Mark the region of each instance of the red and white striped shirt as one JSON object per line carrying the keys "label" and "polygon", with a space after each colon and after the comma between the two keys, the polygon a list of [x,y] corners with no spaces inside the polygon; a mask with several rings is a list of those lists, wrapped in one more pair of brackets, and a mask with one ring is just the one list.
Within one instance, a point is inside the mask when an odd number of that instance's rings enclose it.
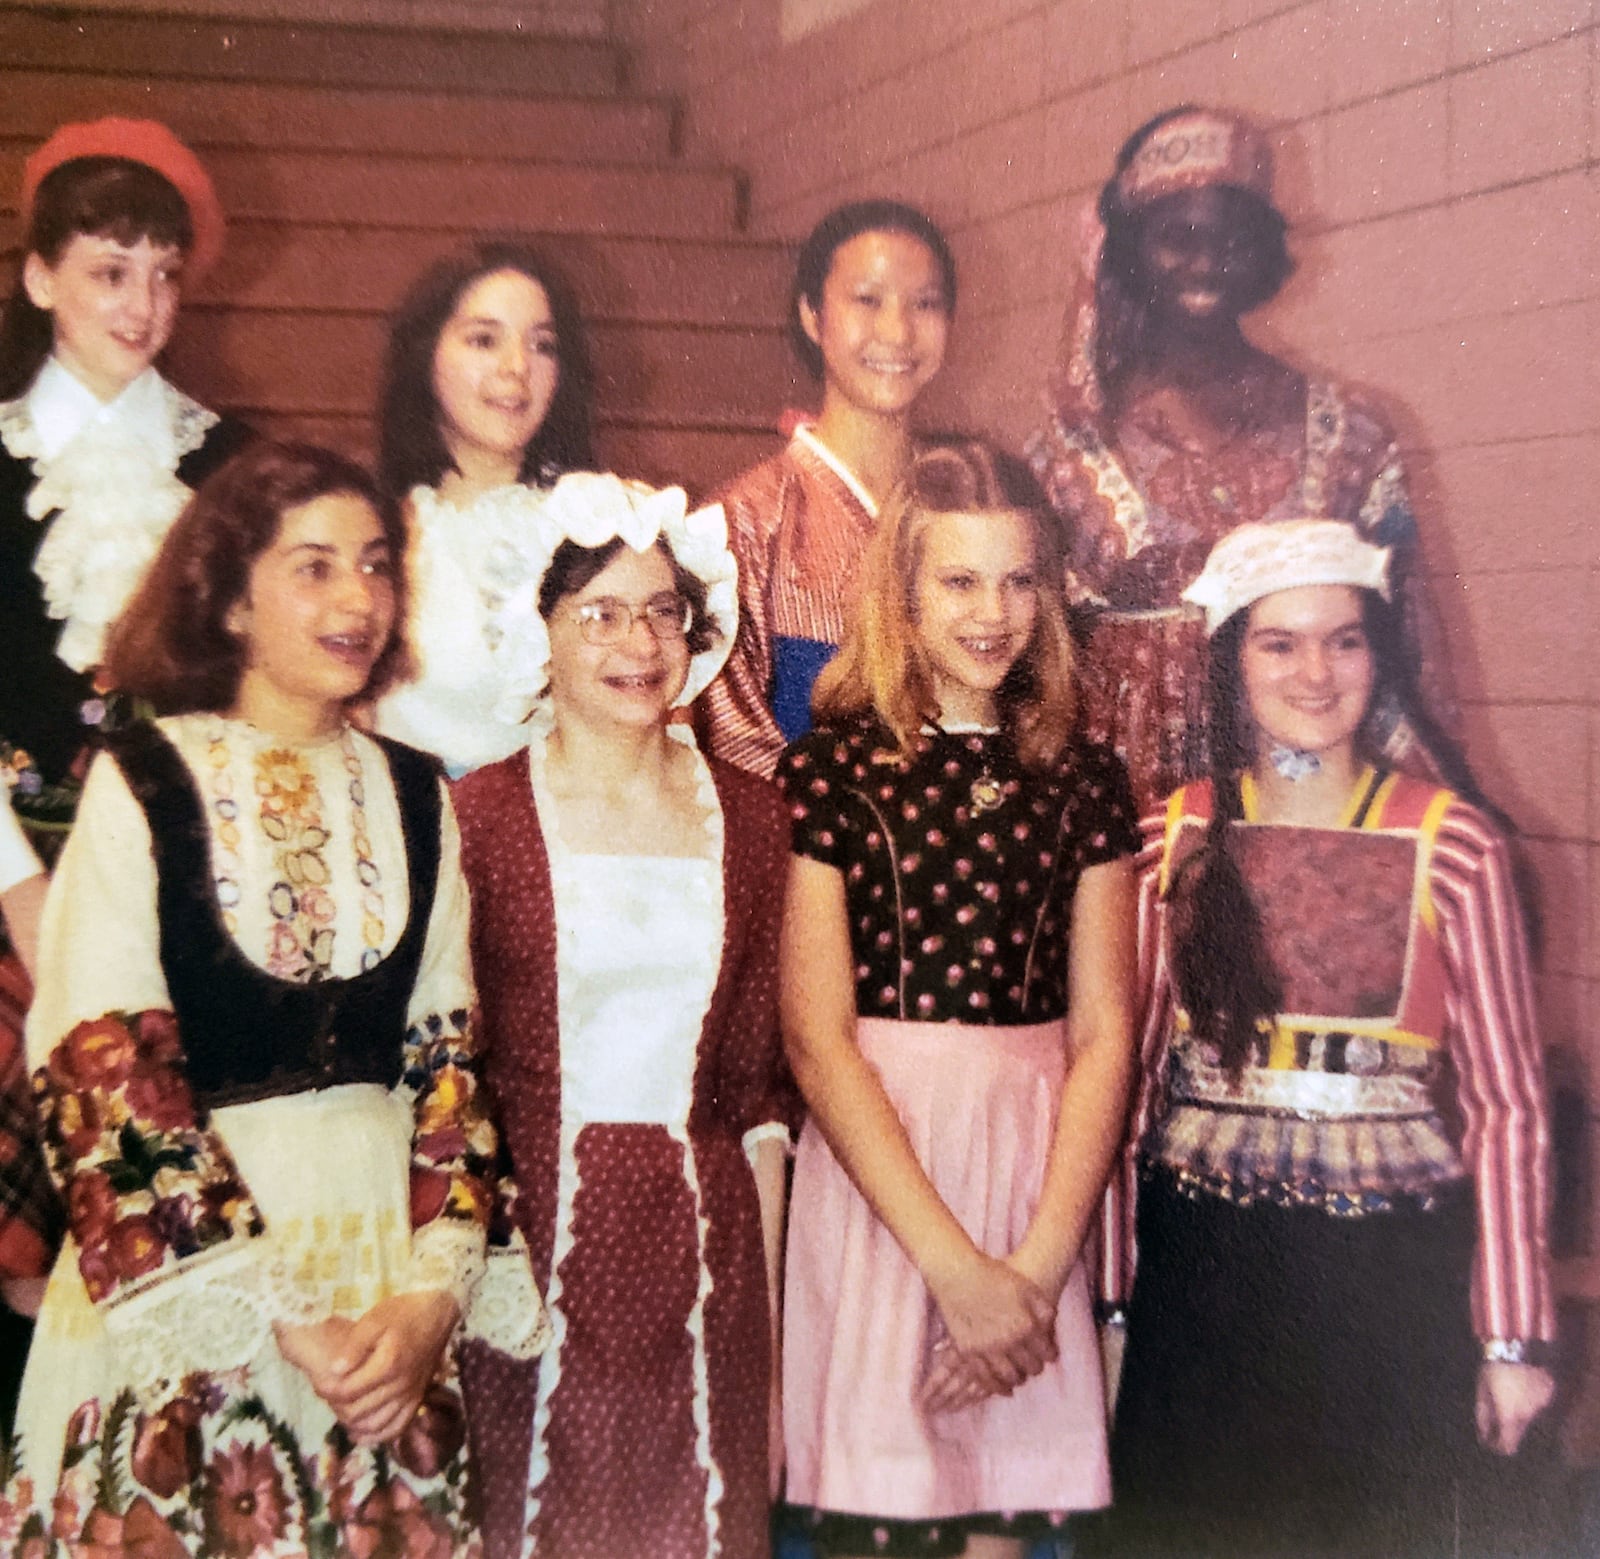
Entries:
{"label": "red and white striped shirt", "polygon": [[[1373,963],[1393,964],[1392,1003],[1343,1018],[1303,1001],[1279,1016],[1269,1052],[1246,1066],[1238,1091],[1241,1101],[1293,1096],[1295,1069],[1315,1068],[1354,1040],[1381,1065],[1386,1046],[1404,1059],[1384,1082],[1403,1092],[1417,1073],[1403,1070],[1431,1050],[1439,1061],[1432,1078],[1454,1083],[1454,1125],[1439,1108],[1385,1140],[1368,1116],[1341,1122],[1333,1112],[1240,1108],[1230,1122],[1227,1100],[1178,1006],[1172,983],[1165,883],[1174,850],[1193,845],[1211,815],[1210,783],[1191,785],[1141,825],[1139,947],[1141,1072],[1127,1147],[1107,1198],[1103,1297],[1120,1301],[1132,1288],[1136,1160],[1153,1157],[1197,1185],[1216,1179],[1215,1165],[1246,1163],[1267,1130],[1279,1133],[1255,1162],[1290,1161],[1294,1143],[1311,1143],[1306,1157],[1336,1164],[1361,1192],[1414,1194],[1435,1132],[1437,1179],[1472,1178],[1478,1232],[1472,1279],[1472,1322],[1480,1339],[1551,1340],[1555,1319],[1548,1243],[1549,1135],[1528,945],[1507,843],[1481,811],[1428,783],[1392,774],[1377,783],[1363,775],[1373,797],[1362,820],[1341,834],[1351,844],[1357,827],[1392,844],[1415,838],[1414,870],[1396,876],[1392,849],[1385,867],[1406,898],[1399,924],[1405,945],[1390,961],[1362,955],[1382,895],[1392,903],[1396,888],[1329,879],[1340,863],[1341,830],[1257,822],[1248,792],[1237,845],[1236,858],[1275,857],[1278,904],[1297,895],[1307,924],[1274,928],[1257,882],[1263,875],[1244,871],[1275,953],[1292,938],[1307,949],[1311,973],[1280,968],[1290,999],[1343,979],[1383,987]],[[1425,1144],[1399,1173],[1391,1146],[1403,1138]],[[1349,1084],[1358,1096],[1364,1080],[1340,1075],[1330,1097]],[[1186,1109],[1204,1124],[1194,1130],[1173,1124]],[[1360,852],[1345,851],[1344,869],[1361,873]],[[1347,1142],[1376,1140],[1379,1151],[1351,1152]],[[1206,1154],[1201,1175],[1186,1174]]]}
{"label": "red and white striped shirt", "polygon": [[740,620],[735,646],[725,669],[704,697],[712,750],[722,759],[769,779],[787,742],[772,711],[775,639],[791,638],[838,646],[848,623],[860,561],[877,523],[877,508],[867,490],[806,425],[800,425],[783,451],[737,478],[720,493],[739,570]]}

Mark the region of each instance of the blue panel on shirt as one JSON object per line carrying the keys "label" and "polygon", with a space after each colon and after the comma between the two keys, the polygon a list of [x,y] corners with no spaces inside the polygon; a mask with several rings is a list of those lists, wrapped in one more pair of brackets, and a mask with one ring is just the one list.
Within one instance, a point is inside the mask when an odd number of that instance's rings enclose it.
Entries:
{"label": "blue panel on shirt", "polygon": [[799,637],[773,636],[772,713],[786,741],[793,741],[806,734],[812,727],[811,698],[816,677],[838,650],[835,644]]}

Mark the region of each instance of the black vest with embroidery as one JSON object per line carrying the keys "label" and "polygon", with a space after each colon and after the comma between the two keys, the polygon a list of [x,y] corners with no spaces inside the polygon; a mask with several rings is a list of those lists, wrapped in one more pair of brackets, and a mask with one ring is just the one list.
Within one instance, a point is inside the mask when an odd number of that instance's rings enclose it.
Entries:
{"label": "black vest with embroidery", "polygon": [[280,979],[253,963],[237,945],[223,923],[211,870],[211,836],[197,784],[183,758],[163,734],[151,724],[139,724],[105,739],[108,747],[149,820],[157,871],[160,959],[185,1053],[186,1070],[199,1110],[353,1083],[393,1086],[400,1078],[408,1005],[416,981],[437,885],[442,810],[437,767],[430,758],[379,737],[395,785],[409,871],[409,911],[405,928],[389,956],[354,977],[302,983]]}

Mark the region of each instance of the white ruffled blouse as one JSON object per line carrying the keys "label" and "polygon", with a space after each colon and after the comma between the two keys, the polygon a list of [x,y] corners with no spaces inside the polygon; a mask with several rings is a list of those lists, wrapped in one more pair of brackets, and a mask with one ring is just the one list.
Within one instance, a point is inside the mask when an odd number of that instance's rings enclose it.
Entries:
{"label": "white ruffled blouse", "polygon": [[38,476],[27,503],[28,515],[39,521],[59,510],[34,560],[49,614],[65,623],[57,648],[61,659],[78,672],[89,670],[102,660],[106,635],[137,587],[171,525],[193,493],[175,474],[180,460],[200,447],[218,417],[179,391],[151,367],[109,403],[101,401],[55,358],[49,359],[24,397],[0,404],[0,441],[14,458],[32,462]]}
{"label": "white ruffled blouse", "polygon": [[407,631],[414,677],[384,694],[374,714],[378,731],[439,757],[456,776],[504,757],[528,744],[529,731],[523,722],[533,703],[507,710],[506,677],[496,660],[492,616],[501,604],[503,585],[495,561],[511,554],[518,532],[532,524],[545,495],[538,489],[514,484],[488,491],[459,506],[424,486],[410,494],[411,539],[407,567],[410,601]]}

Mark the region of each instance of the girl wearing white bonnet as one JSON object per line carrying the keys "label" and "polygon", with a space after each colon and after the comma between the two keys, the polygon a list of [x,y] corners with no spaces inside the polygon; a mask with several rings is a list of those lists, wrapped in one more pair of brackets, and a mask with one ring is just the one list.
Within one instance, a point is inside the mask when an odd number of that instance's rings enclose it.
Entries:
{"label": "girl wearing white bonnet", "polygon": [[788,845],[787,815],[769,786],[697,751],[689,725],[673,720],[727,658],[737,626],[736,571],[719,505],[689,513],[682,489],[655,490],[608,475],[575,472],[557,481],[518,555],[505,559],[506,603],[495,624],[510,697],[534,700],[531,746],[464,778],[455,789],[474,911],[474,968],[483,1009],[487,1066],[520,1194],[516,1214],[547,1287],[555,1339],[534,1366],[469,1355],[463,1368],[483,1492],[486,1553],[520,1556],[525,1533],[542,1554],[752,1559],[767,1552],[773,1342],[785,1148],[795,1103],[784,1082],[776,1014],[777,938]]}
{"label": "girl wearing white bonnet", "polygon": [[1555,1324],[1547,1239],[1548,1135],[1528,950],[1506,841],[1487,811],[1456,792],[1403,774],[1387,760],[1373,717],[1392,688],[1390,555],[1341,521],[1313,518],[1239,527],[1217,545],[1184,598],[1203,612],[1211,651],[1206,689],[1212,769],[1145,819],[1140,908],[1147,1018],[1133,1124],[1108,1251],[1106,1300],[1126,1307],[1127,1345],[1112,1448],[1117,1503],[1110,1552],[1146,1555],[1430,1555],[1499,1553],[1485,1512],[1517,1520],[1512,1455],[1554,1391],[1547,1365]]}

